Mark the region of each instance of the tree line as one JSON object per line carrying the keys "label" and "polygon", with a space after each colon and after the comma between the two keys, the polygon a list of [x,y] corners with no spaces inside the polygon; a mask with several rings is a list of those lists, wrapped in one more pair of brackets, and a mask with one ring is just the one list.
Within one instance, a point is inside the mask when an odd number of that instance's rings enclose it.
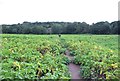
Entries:
{"label": "tree line", "polygon": [[110,23],[106,21],[105,22],[101,21],[103,22],[92,23],[94,24],[90,25],[85,22],[33,22],[35,23],[27,22],[23,22],[21,25],[20,23],[16,24],[9,25],[5,24],[2,25],[2,33],[9,34],[119,34],[118,28],[120,25],[120,21],[115,21]]}

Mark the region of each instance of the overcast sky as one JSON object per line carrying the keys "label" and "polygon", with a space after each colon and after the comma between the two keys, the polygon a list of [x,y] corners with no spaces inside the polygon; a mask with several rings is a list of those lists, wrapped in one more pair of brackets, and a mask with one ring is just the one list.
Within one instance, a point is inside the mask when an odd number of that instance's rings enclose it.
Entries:
{"label": "overcast sky", "polygon": [[110,22],[118,20],[118,1],[120,0],[0,0],[0,24],[14,24],[21,23],[25,21],[34,22],[38,21],[39,22],[56,21],[60,21],[73,22],[75,21],[80,22],[84,22],[82,21],[89,23],[87,24],[91,24],[100,21],[108,21]]}

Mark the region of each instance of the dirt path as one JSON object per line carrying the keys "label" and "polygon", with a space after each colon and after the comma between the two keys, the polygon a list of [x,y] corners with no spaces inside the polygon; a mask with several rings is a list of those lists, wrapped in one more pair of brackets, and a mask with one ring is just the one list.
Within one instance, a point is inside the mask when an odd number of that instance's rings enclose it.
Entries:
{"label": "dirt path", "polygon": [[70,55],[69,49],[68,51],[67,49],[65,53],[66,55],[65,56],[69,58],[72,62],[68,64],[70,65],[68,65],[71,76],[71,79],[79,79],[79,81],[82,81],[82,77],[80,75],[80,66],[73,63],[73,58],[75,57],[71,56]]}

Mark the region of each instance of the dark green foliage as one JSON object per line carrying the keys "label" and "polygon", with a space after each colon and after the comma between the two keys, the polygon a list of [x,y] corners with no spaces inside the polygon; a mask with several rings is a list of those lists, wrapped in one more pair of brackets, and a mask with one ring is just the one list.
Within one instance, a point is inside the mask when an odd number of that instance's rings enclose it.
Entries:
{"label": "dark green foliage", "polygon": [[67,65],[70,63],[70,59],[69,61],[68,57],[64,57],[63,59],[63,63]]}
{"label": "dark green foliage", "polygon": [[94,23],[91,25],[90,25],[85,22],[80,23],[82,22],[37,22],[33,23],[29,22],[24,22],[21,24],[17,23],[19,24],[6,25],[2,25],[2,31],[3,33],[14,34],[118,34],[119,21],[115,21],[111,23],[110,23],[106,21],[107,22],[100,22]]}
{"label": "dark green foliage", "polygon": [[70,51],[70,55],[73,56],[77,55],[76,54],[75,51]]}

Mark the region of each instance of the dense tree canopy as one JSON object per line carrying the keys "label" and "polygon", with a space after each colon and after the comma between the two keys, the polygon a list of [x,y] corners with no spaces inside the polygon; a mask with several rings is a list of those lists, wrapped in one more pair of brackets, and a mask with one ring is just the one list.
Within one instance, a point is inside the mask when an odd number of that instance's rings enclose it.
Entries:
{"label": "dense tree canopy", "polygon": [[22,24],[18,23],[19,24],[5,25],[7,24],[2,25],[2,31],[3,33],[16,34],[117,34],[119,33],[118,28],[120,25],[120,21],[115,21],[111,23],[110,23],[106,21],[107,22],[100,22],[94,23],[91,25],[90,25],[85,22],[80,23],[82,22],[33,22],[35,23],[27,22],[23,22]]}

